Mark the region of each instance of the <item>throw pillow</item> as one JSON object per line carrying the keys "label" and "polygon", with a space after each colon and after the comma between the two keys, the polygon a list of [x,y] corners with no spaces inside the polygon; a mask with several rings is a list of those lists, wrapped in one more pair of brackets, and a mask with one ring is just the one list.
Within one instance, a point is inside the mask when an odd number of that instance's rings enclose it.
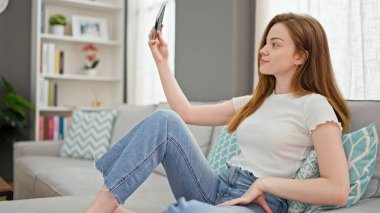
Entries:
{"label": "throw pillow", "polygon": [[67,137],[64,138],[64,142],[59,151],[59,155],[63,157],[67,157],[87,159],[97,159],[107,152],[110,142],[114,119],[116,114],[116,110],[88,112],[83,111],[75,110],[72,115],[72,120],[71,125],[68,131]]}
{"label": "throw pillow", "polygon": [[[372,176],[374,170],[378,144],[378,139],[375,125],[373,123],[366,127],[351,133],[342,136],[342,139],[347,160],[349,164],[350,188],[350,193],[346,204],[342,206],[327,206],[313,205],[292,201],[288,201],[288,212],[292,213],[299,212],[309,212],[339,208],[352,206],[358,202],[363,194]],[[320,176],[317,161],[316,151],[312,150],[297,173],[296,179],[302,179],[315,178]]]}
{"label": "throw pillow", "polygon": [[236,139],[236,132],[234,132],[230,134],[227,132],[227,126],[224,126],[219,135],[216,142],[214,143],[210,152],[207,158],[208,162],[208,163],[214,172],[214,173],[219,174],[226,170],[227,169],[226,162],[234,156],[238,154],[240,152]]}

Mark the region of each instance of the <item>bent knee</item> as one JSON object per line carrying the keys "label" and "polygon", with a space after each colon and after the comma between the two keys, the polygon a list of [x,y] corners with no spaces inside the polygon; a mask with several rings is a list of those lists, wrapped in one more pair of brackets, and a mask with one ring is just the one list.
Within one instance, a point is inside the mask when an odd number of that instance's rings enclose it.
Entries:
{"label": "bent knee", "polygon": [[152,115],[155,116],[164,118],[168,118],[176,120],[182,120],[182,119],[175,111],[168,109],[156,109],[158,110],[154,111]]}

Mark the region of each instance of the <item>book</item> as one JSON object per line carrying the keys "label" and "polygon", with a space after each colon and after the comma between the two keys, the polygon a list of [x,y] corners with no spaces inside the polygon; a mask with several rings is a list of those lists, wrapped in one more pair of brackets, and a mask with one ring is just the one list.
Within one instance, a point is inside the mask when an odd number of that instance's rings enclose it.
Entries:
{"label": "book", "polygon": [[45,132],[44,127],[44,118],[43,116],[39,116],[39,140],[44,140],[44,130]]}
{"label": "book", "polygon": [[49,84],[48,80],[47,80],[43,78],[39,78],[39,102],[42,107],[44,107],[48,106],[48,98]]}
{"label": "book", "polygon": [[54,74],[54,63],[55,59],[54,61],[55,55],[54,57],[55,53],[55,44],[53,43],[48,43],[48,63],[47,61],[48,67],[48,74]]}
{"label": "book", "polygon": [[49,81],[48,96],[48,106],[54,106],[54,96],[55,92],[54,91],[55,86],[53,85],[56,83]]}
{"label": "book", "polygon": [[62,50],[60,51],[59,60],[59,74],[64,74],[64,51]]}
{"label": "book", "polygon": [[48,140],[49,138],[49,120],[48,116],[44,116],[44,137],[43,135],[44,140]]}
{"label": "book", "polygon": [[47,43],[43,43],[42,46],[42,73],[44,74],[48,74],[48,60],[49,60],[48,56],[49,44]]}
{"label": "book", "polygon": [[53,116],[53,140],[55,140],[55,141],[59,140],[59,117],[60,116],[57,115]]}
{"label": "book", "polygon": [[55,49],[54,56],[54,74],[58,75],[59,74],[60,74],[60,49]]}
{"label": "book", "polygon": [[53,96],[54,104],[53,102],[54,106],[58,106],[58,101],[57,103],[58,99],[57,101],[58,97],[58,94],[57,96],[58,90],[58,84],[56,83],[54,83],[54,98]]}
{"label": "book", "polygon": [[64,138],[64,121],[65,117],[63,116],[59,116],[59,135],[58,139],[61,140],[65,139]]}

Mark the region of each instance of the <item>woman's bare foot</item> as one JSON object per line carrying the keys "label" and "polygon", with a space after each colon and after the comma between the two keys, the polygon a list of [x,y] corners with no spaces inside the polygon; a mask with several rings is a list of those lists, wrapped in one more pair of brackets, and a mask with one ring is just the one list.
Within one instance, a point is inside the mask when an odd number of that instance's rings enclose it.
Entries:
{"label": "woman's bare foot", "polygon": [[119,205],[117,209],[115,209],[113,213],[135,213],[135,212],[128,210],[122,207],[124,206],[120,205]]}
{"label": "woman's bare foot", "polygon": [[112,213],[116,210],[119,205],[116,200],[109,191],[105,190],[101,190],[98,194],[97,196],[90,206],[86,209],[85,213]]}

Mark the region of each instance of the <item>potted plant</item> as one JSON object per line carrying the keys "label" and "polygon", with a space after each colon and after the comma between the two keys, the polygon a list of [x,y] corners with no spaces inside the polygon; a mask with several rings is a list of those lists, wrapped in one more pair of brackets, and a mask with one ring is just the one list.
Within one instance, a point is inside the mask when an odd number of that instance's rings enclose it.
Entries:
{"label": "potted plant", "polygon": [[82,47],[82,51],[84,52],[85,60],[85,64],[83,68],[83,69],[87,75],[96,75],[97,71],[96,68],[98,65],[100,61],[100,59],[98,53],[98,48],[92,44],[87,44]]}
{"label": "potted plant", "polygon": [[13,85],[7,81],[6,81],[4,77],[1,77],[1,82],[0,86],[2,87],[1,91],[4,91],[4,94],[1,94],[0,99],[2,103],[2,107],[0,111],[0,176],[6,180],[12,182],[13,176],[13,142],[27,139],[26,135],[28,132],[26,131],[27,123],[27,112],[30,110],[34,111],[33,106],[26,100],[22,97],[18,95]]}
{"label": "potted plant", "polygon": [[51,33],[57,35],[64,35],[64,27],[66,26],[67,22],[66,17],[64,15],[60,14],[55,14],[51,16],[50,16],[49,20],[50,28]]}
{"label": "potted plant", "polygon": [[22,139],[21,136],[23,134],[19,133],[27,127],[27,123],[26,119],[28,110],[34,110],[33,105],[22,97],[18,95],[13,85],[10,83],[2,76],[2,85],[5,90],[5,94],[2,95],[0,100],[3,102],[4,108],[0,109],[0,139],[5,142],[11,144],[15,141]]}

